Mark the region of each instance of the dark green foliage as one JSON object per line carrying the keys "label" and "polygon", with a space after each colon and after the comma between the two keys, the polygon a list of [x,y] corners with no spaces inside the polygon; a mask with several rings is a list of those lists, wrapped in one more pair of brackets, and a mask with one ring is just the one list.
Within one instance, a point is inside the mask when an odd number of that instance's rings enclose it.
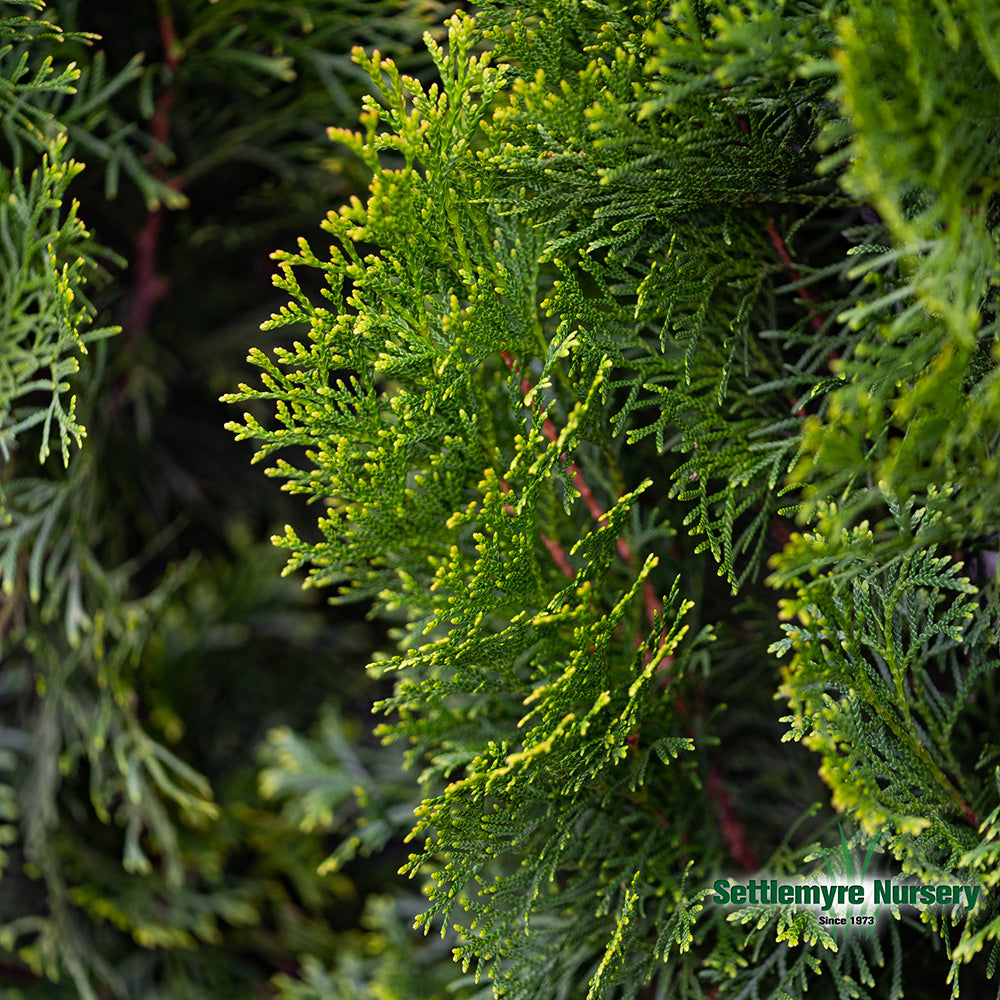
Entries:
{"label": "dark green foliage", "polygon": [[[280,493],[245,489],[244,460],[221,427],[220,388],[232,384],[248,333],[267,314],[264,243],[289,239],[329,201],[355,189],[350,164],[343,171],[324,130],[361,97],[360,73],[349,60],[351,44],[380,45],[424,74],[431,62],[409,50],[450,9],[447,4],[251,4],[229,0],[148,4],[4,2],[0,4],[0,634],[0,993],[5,997],[242,998],[262,995],[274,975],[304,976],[298,957],[387,947],[397,965],[416,952],[403,917],[383,913],[373,930],[354,930],[368,893],[385,891],[393,868],[317,874],[340,822],[303,823],[261,792],[255,748],[276,725],[308,732],[324,699],[335,697],[348,728],[374,697],[361,681],[351,680],[380,638],[378,631],[330,614],[278,574],[275,552],[254,538],[282,517]],[[353,973],[359,992],[387,973],[375,958]]]}
{"label": "dark green foliage", "polygon": [[[866,2],[492,2],[452,21],[447,48],[430,45],[441,80],[428,88],[384,58],[357,53],[377,95],[365,99],[361,134],[336,133],[373,173],[368,194],[327,215],[330,251],[278,252],[277,287],[290,296],[265,329],[295,328],[294,345],[250,353],[262,382],[228,398],[256,405],[233,430],[256,441],[286,490],[320,502],[319,535],[285,529],[289,566],[342,601],[365,596],[396,621],[397,655],[373,663],[374,676],[394,682],[381,735],[405,742],[421,795],[406,872],[423,877],[429,902],[420,922],[459,921],[458,959],[506,998],[929,996],[993,973],[977,954],[1000,930],[992,892],[971,915],[889,927],[871,944],[837,942],[810,914],[727,913],[707,902],[712,879],[737,867],[785,874],[816,860],[830,833],[830,805],[854,822],[856,846],[881,830],[886,859],[917,875],[995,886],[998,811],[996,669],[996,165],[1000,26],[991,4]],[[793,709],[784,744],[773,692]],[[821,786],[796,741],[822,754]]]}

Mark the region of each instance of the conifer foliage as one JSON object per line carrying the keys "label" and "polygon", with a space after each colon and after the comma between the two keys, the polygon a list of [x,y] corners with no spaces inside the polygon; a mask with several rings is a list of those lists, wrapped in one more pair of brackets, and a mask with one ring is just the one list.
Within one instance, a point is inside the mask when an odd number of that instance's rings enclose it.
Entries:
{"label": "conifer foliage", "polygon": [[[224,999],[276,995],[282,977],[298,989],[311,966],[299,953],[359,952],[344,993],[357,996],[390,965],[422,968],[392,900],[372,901],[368,930],[352,927],[378,878],[319,872],[327,828],[303,821],[278,799],[286,784],[262,780],[288,726],[309,727],[320,701],[329,696],[315,739],[360,728],[336,704],[363,699],[342,668],[371,646],[362,626],[332,619],[278,573],[280,558],[260,535],[279,520],[280,493],[239,488],[252,473],[226,433],[217,393],[234,382],[249,330],[267,315],[266,249],[357,186],[350,166],[343,170],[323,131],[360,98],[362,73],[350,61],[350,44],[380,45],[419,75],[432,64],[409,46],[454,8],[431,0],[402,7],[393,0],[301,3],[183,0],[142,3],[0,0],[0,994],[5,1000]],[[401,796],[383,777],[398,772],[398,762],[382,756],[374,766],[342,737],[319,759],[352,769],[350,788],[379,783],[372,802],[390,809]],[[246,289],[257,256],[264,262],[259,295]],[[344,791],[323,787],[327,804]],[[426,1000],[418,983],[408,996]]]}
{"label": "conifer foliage", "polygon": [[[997,361],[997,158],[1000,151],[1000,12],[987,0],[749,0],[733,5],[695,0],[489,0],[452,20],[446,46],[428,40],[441,80],[426,87],[377,54],[355,53],[372,81],[358,133],[336,132],[372,172],[369,192],[326,217],[332,246],[276,253],[286,304],[266,327],[301,337],[290,347],[250,353],[260,380],[229,398],[255,406],[233,430],[258,442],[270,475],[321,506],[316,530],[287,528],[288,567],[342,602],[367,597],[396,624],[397,653],[370,668],[391,685],[381,735],[404,744],[415,781],[409,872],[428,893],[422,923],[458,923],[456,958],[487,994],[511,998],[941,996],[992,975],[996,962],[1000,762],[995,688],[1000,405]],[[709,884],[721,871],[801,871],[829,834],[834,809],[863,842],[880,833],[885,862],[922,878],[975,882],[988,890],[972,913],[891,922],[868,943],[838,940],[811,915],[714,907]]]}

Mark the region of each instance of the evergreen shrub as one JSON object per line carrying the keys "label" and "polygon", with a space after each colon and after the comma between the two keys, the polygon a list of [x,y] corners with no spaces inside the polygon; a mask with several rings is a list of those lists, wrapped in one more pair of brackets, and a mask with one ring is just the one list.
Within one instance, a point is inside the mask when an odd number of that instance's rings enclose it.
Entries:
{"label": "evergreen shrub", "polygon": [[[229,398],[255,408],[232,427],[290,492],[318,504],[317,524],[276,538],[309,587],[329,588],[336,602],[369,599],[395,626],[396,652],[369,667],[384,686],[382,739],[402,742],[412,771],[411,853],[402,870],[421,881],[428,898],[419,924],[458,923],[457,960],[485,994],[511,998],[898,997],[980,995],[997,962],[1000,807],[996,554],[1000,520],[997,167],[1000,144],[1000,8],[986,0],[745,0],[732,4],[702,0],[484,0],[475,16],[455,15],[446,46],[428,41],[441,81],[427,88],[378,54],[355,53],[372,80],[358,132],[333,132],[372,172],[368,193],[327,215],[328,251],[308,244],[275,254],[287,302],[265,327],[299,336],[292,346],[250,353],[260,379]],[[877,863],[925,882],[958,881],[985,889],[975,909],[898,914],[867,940],[838,937],[811,912],[716,906],[711,885],[722,873],[807,872],[838,839],[837,820],[859,850],[879,836]]]}
{"label": "evergreen shrub", "polygon": [[[358,746],[341,755],[371,697],[344,666],[365,661],[380,631],[339,617],[278,573],[280,558],[265,536],[287,517],[279,490],[248,489],[253,472],[225,429],[218,393],[234,382],[251,334],[270,310],[267,251],[358,188],[358,172],[328,143],[324,132],[361,98],[363,72],[350,61],[351,44],[382,47],[420,77],[434,70],[426,51],[412,51],[424,29],[437,30],[453,3],[377,1],[160,0],[156,3],[0,0],[0,996],[5,1000],[252,1000],[306,980],[311,954],[344,954],[345,995],[358,996],[394,966],[420,970],[428,950],[414,951],[408,930],[410,902],[374,898],[398,865],[391,862],[319,875],[331,828],[302,820],[280,797],[284,784],[265,777],[296,729],[335,741],[316,758],[354,769],[349,785],[317,775],[311,802],[336,803],[369,782],[390,806],[398,763]],[[425,1000],[427,977],[408,996]]]}

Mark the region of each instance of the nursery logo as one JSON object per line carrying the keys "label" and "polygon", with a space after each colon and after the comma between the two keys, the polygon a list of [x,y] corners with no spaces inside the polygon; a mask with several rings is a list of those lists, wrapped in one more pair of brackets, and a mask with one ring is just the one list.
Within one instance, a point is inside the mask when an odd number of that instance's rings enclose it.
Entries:
{"label": "nursery logo", "polygon": [[909,907],[921,910],[934,906],[962,907],[971,912],[982,893],[979,886],[956,883],[923,884],[909,879],[868,877],[868,869],[881,833],[872,840],[862,861],[858,863],[841,828],[841,848],[839,853],[823,851],[825,870],[796,881],[759,877],[742,882],[721,878],[714,882],[712,900],[715,904],[790,909],[810,909],[818,913],[818,924],[831,928],[835,941],[842,930],[844,938],[853,930],[867,938],[881,916],[883,908]]}

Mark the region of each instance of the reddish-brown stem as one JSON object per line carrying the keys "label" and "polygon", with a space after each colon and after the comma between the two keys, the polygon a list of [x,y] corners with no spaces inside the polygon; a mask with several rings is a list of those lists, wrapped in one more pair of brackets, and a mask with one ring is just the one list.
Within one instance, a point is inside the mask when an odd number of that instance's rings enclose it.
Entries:
{"label": "reddish-brown stem", "polygon": [[[566,553],[562,546],[557,542],[549,538],[543,532],[542,540],[556,564],[563,574],[572,580],[575,575]],[[501,491],[506,495],[510,492],[510,488],[505,479],[500,481]],[[507,513],[513,515],[516,510],[509,504],[504,508]]]}
{"label": "reddish-brown stem", "polygon": [[[746,829],[717,768],[710,769],[707,793],[713,804],[722,838],[731,856],[748,871],[757,870],[756,858],[747,843]],[[606,514],[579,468],[573,462],[568,467],[576,487],[595,521],[602,521]],[[646,579],[643,584],[644,609],[650,624],[654,624],[661,607],[650,582]],[[567,576],[574,576],[565,552],[560,545],[543,535],[543,541],[560,570]],[[635,560],[630,545],[620,538],[617,544],[619,553],[631,568],[635,570]],[[554,443],[558,440],[558,433],[552,421],[546,417],[543,422],[542,430],[548,440]],[[514,371],[514,358],[508,351],[502,351],[501,355],[510,370]],[[687,713],[682,694],[678,695],[678,716],[682,718]],[[524,378],[521,383],[522,392],[527,396],[534,388],[528,379]],[[673,662],[673,656],[667,656],[659,670],[668,670]],[[665,641],[666,629],[665,625],[659,639],[661,644]],[[501,480],[501,488],[508,493],[509,485]],[[636,648],[642,645],[641,637],[636,637]],[[653,654],[651,650],[647,655],[647,663]],[[639,743],[637,733],[633,747]]]}
{"label": "reddish-brown stem", "polygon": [[757,859],[747,843],[746,829],[733,804],[728,790],[724,784],[721,773],[716,767],[712,767],[709,774],[708,788],[709,796],[714,801],[720,831],[730,855],[747,871],[755,871],[757,867]]}
{"label": "reddish-brown stem", "polygon": [[[796,267],[784,241],[778,232],[773,218],[768,218],[767,233],[773,246],[793,281],[801,281],[801,276]],[[807,288],[800,288],[800,294],[803,299],[818,306],[823,306],[823,299],[814,290]],[[810,318],[810,322],[817,331],[821,330],[827,321],[827,314],[821,311],[813,313]]]}
{"label": "reddish-brown stem", "polygon": [[[154,308],[168,290],[168,281],[158,273],[157,254],[163,216],[162,204],[149,209],[135,242],[134,289],[124,333],[128,339],[134,340],[148,328]],[[154,149],[149,155],[153,157],[166,146],[169,137],[174,95],[172,78],[181,61],[182,50],[178,40],[172,16],[167,12],[159,17],[160,40],[164,53],[164,62],[168,75],[166,86],[158,97],[150,124],[150,135],[154,142]],[[152,173],[160,180],[164,174],[164,166],[160,163]],[[167,184],[176,191],[181,189],[181,181],[175,178]]]}
{"label": "reddish-brown stem", "polygon": [[135,261],[134,265],[135,285],[125,330],[126,337],[133,341],[148,328],[154,308],[167,291],[168,281],[157,273],[157,249],[162,221],[162,208],[158,207],[148,212],[135,243]]}
{"label": "reddish-brown stem", "polygon": [[563,548],[559,543],[542,534],[542,540],[561,572],[570,579],[574,578],[575,574]]}
{"label": "reddish-brown stem", "polygon": [[[569,463],[568,470],[574,484],[594,520],[600,522],[605,518],[606,512],[597,499],[576,463]],[[661,607],[651,583],[648,579],[643,581],[643,600],[645,612],[650,624],[654,624]],[[632,569],[636,569],[634,556],[630,547],[623,538],[619,538],[616,544],[617,550],[623,559]],[[550,419],[545,417],[542,427],[543,433],[550,442],[555,443],[558,439],[558,431]],[[526,397],[535,388],[527,378],[522,378],[521,389]],[[510,370],[514,370],[514,358],[508,351],[502,351],[501,355]],[[558,548],[565,562],[555,560],[564,573],[569,564],[562,549]],[[544,542],[551,553],[557,544],[543,537]]]}

